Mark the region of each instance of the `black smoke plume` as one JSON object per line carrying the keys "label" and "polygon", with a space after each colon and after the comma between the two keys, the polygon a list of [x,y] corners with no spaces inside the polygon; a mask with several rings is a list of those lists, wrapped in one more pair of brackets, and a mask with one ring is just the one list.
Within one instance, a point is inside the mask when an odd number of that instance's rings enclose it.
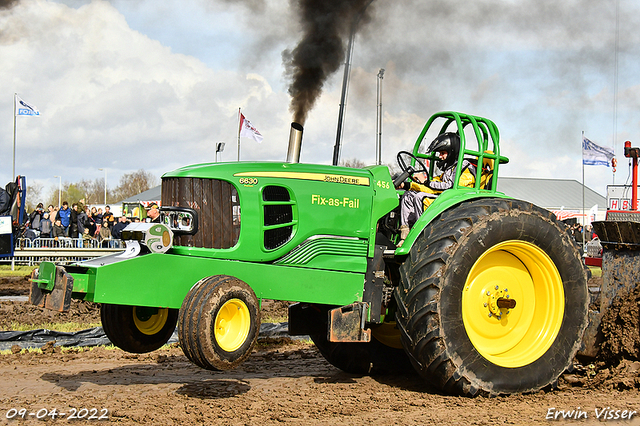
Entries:
{"label": "black smoke plume", "polygon": [[292,98],[290,108],[293,114],[293,121],[304,124],[308,113],[315,103],[327,78],[338,69],[344,60],[346,47],[353,25],[361,25],[369,21],[368,17],[370,0],[294,0],[295,7],[299,10],[301,23],[303,30],[303,38],[293,51],[286,50],[283,54],[286,75],[292,80],[288,91]]}
{"label": "black smoke plume", "polygon": [[19,0],[0,0],[0,9],[7,9],[15,5],[18,1]]}

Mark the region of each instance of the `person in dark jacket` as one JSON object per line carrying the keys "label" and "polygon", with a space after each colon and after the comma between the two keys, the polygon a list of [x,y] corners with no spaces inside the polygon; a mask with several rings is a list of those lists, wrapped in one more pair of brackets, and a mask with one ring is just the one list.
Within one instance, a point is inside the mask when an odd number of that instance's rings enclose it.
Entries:
{"label": "person in dark jacket", "polygon": [[49,213],[43,213],[43,218],[40,223],[40,230],[41,232],[40,237],[43,238],[51,238],[52,229],[53,225],[50,219],[49,218]]}
{"label": "person in dark jacket", "polygon": [[39,203],[36,208],[29,216],[29,221],[31,229],[35,230],[40,231],[41,225],[41,221],[43,218],[44,208],[42,203]]}
{"label": "person in dark jacket", "polygon": [[78,223],[78,215],[79,217],[78,208],[78,204],[73,202],[70,214],[70,226],[69,237],[74,238],[82,238],[82,234],[78,232],[80,231]]}
{"label": "person in dark jacket", "polygon": [[113,239],[120,240],[122,237],[122,230],[129,224],[126,217],[122,216],[118,219],[118,223],[117,223],[113,226],[111,230],[111,234]]}

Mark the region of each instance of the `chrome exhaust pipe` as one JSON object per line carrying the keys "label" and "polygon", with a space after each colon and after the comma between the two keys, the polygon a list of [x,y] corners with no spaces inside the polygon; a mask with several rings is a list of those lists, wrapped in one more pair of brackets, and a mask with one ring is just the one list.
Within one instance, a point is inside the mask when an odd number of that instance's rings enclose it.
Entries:
{"label": "chrome exhaust pipe", "polygon": [[299,163],[301,147],[303,130],[303,126],[296,122],[292,122],[290,132],[289,142],[287,155],[286,162],[291,163]]}

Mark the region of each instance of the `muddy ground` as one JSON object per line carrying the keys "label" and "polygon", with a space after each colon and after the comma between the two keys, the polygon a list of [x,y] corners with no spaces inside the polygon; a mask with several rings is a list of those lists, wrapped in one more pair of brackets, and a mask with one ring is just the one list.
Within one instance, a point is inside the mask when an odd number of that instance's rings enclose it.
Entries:
{"label": "muddy ground", "polygon": [[[637,358],[637,343],[631,335],[638,329],[638,294],[634,294],[613,311],[608,323],[617,337],[610,339],[606,357],[592,362],[576,363],[575,369],[561,377],[557,388],[528,395],[472,399],[443,395],[415,375],[397,376],[359,376],[343,373],[326,362],[311,343],[286,339],[262,339],[249,359],[236,370],[224,372],[206,371],[191,364],[177,345],[148,354],[134,355],[117,349],[65,350],[53,346],[45,347],[42,353],[16,353],[0,356],[0,422],[13,424],[34,423],[37,416],[46,414],[47,423],[66,422],[72,414],[85,416],[83,422],[95,421],[90,416],[103,417],[109,422],[121,424],[213,424],[227,425],[260,424],[324,425],[347,424],[354,425],[385,424],[418,425],[428,424],[493,425],[504,424],[535,425],[544,424],[550,415],[573,412],[581,419],[554,420],[554,424],[596,424],[603,421],[603,409],[640,411],[640,362]],[[0,329],[6,330],[12,322],[35,324],[46,322],[59,323],[69,321],[92,323],[99,322],[99,310],[93,304],[75,304],[69,314],[49,313],[22,302],[0,302]],[[0,280],[0,295],[26,291],[26,280]],[[619,424],[640,424],[640,415],[635,413],[630,420],[608,420]],[[266,304],[273,313],[284,308],[281,304]],[[52,418],[51,413],[54,409],[66,415]],[[23,421],[19,409],[25,409]]]}

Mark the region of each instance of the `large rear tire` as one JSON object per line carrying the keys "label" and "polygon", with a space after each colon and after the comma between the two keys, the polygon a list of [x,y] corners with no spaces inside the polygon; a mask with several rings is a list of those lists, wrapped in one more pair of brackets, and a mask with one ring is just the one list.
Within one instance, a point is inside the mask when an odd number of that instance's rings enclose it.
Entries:
{"label": "large rear tire", "polygon": [[125,351],[135,353],[145,353],[153,351],[164,345],[169,339],[175,330],[178,316],[178,309],[155,308],[123,305],[101,304],[101,320],[104,332],[113,344]]}
{"label": "large rear tire", "polygon": [[473,396],[479,394],[505,394],[534,391],[554,383],[571,363],[581,344],[581,338],[587,324],[588,292],[582,262],[569,236],[551,213],[524,201],[496,199],[480,199],[463,203],[437,217],[417,240],[401,269],[401,282],[395,294],[399,307],[397,317],[403,344],[415,367],[425,379],[449,393]]}
{"label": "large rear tire", "polygon": [[178,333],[181,346],[187,358],[200,367],[212,370],[227,370],[235,368],[249,356],[258,338],[261,320],[258,300],[250,286],[235,277],[220,275],[204,278],[194,285],[184,300],[180,311]]}

